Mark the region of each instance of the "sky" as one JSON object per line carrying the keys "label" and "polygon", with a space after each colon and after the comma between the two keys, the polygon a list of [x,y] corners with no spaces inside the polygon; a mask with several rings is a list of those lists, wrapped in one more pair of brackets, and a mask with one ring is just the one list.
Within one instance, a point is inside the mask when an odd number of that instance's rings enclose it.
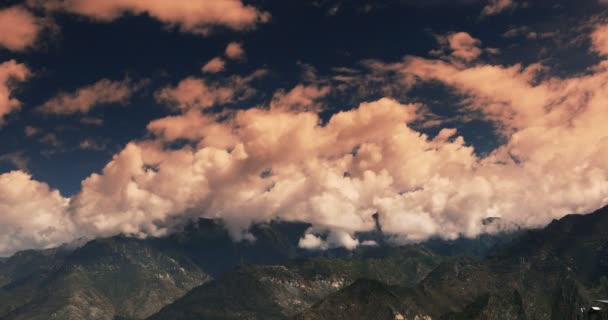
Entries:
{"label": "sky", "polygon": [[[299,242],[303,249],[355,248],[362,244],[356,234],[374,229],[376,212],[384,231],[394,243],[407,243],[437,237],[449,239],[516,227],[539,227],[570,213],[587,213],[608,204],[608,131],[603,128],[608,119],[608,2],[601,0],[560,1],[486,0],[297,0],[287,1],[265,0],[107,0],[0,1],[0,255],[9,255],[19,250],[46,248],[79,239],[123,234],[138,237],[163,237],[197,218],[222,219],[235,241],[256,241],[248,231],[253,224],[276,220],[306,222],[312,226]],[[501,217],[498,224],[484,225],[484,218]]]}

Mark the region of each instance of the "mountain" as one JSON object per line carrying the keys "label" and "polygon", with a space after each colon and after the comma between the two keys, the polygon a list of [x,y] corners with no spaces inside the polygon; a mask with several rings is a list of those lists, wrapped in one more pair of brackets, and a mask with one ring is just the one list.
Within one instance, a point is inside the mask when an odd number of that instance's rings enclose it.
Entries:
{"label": "mountain", "polygon": [[284,265],[274,266],[250,266],[242,268],[196,288],[149,319],[154,320],[169,319],[180,320],[203,319],[211,320],[246,319],[285,319],[302,311],[331,294],[361,278],[374,278],[387,283],[393,283],[412,287],[428,274],[442,259],[423,246],[412,246],[377,251],[373,249],[357,252],[356,256],[348,258],[316,258],[294,261]]}
{"label": "mountain", "polygon": [[162,307],[172,302],[193,288],[242,264],[263,264],[280,263],[296,257],[299,251],[297,244],[301,235],[308,226],[303,224],[274,223],[254,226],[251,231],[257,241],[234,243],[221,222],[214,220],[201,220],[165,238],[136,239],[120,236],[90,241],[78,249],[66,246],[47,250],[31,250],[20,252],[0,263],[0,319],[47,319],[51,317],[57,319],[112,319],[116,317],[142,319],[156,312]]}
{"label": "mountain", "polygon": [[[374,247],[361,247],[353,251],[338,249],[323,251],[308,251],[298,248],[298,241],[310,226],[302,223],[274,222],[252,226],[251,233],[256,241],[233,242],[221,221],[202,219],[164,238],[135,239],[122,236],[94,240],[80,244],[44,250],[26,250],[0,262],[0,319],[142,319],[159,312],[172,312],[172,303],[184,306],[184,311],[202,305],[210,312],[218,312],[222,305],[216,302],[229,296],[230,308],[263,319],[271,313],[282,319],[305,310],[328,295],[361,278],[375,279],[390,284],[412,287],[420,281],[447,256],[472,255],[486,255],[494,247],[510,240],[510,235],[505,234],[453,241],[435,240],[426,244],[395,247],[388,245],[380,229],[360,236],[381,244]],[[268,292],[269,301],[252,303],[249,299],[267,299],[255,295],[262,289]]]}
{"label": "mountain", "polygon": [[293,317],[294,320],[308,320],[327,319],[338,320],[365,319],[391,320],[398,319],[401,314],[399,310],[405,309],[404,308],[400,293],[404,288],[396,286],[391,286],[379,281],[367,279],[360,279],[341,290],[329,296],[320,302],[316,304],[309,310]]}
{"label": "mountain", "polygon": [[[157,311],[164,305],[183,295],[192,288],[208,280],[209,276],[185,257],[172,256],[160,251],[142,240],[116,237],[91,241],[84,246],[69,253],[62,253],[61,257],[49,254],[44,260],[33,253],[27,254],[28,259],[37,259],[38,270],[16,279],[0,289],[0,303],[3,319],[112,319],[117,315],[142,318]],[[21,254],[10,259],[6,264],[11,267],[24,258]]]}
{"label": "mountain", "polygon": [[[395,287],[369,282],[357,283],[331,295],[299,315],[295,319],[317,320],[324,319],[365,319],[365,315],[379,315],[373,319],[396,319],[397,315],[409,319],[429,317],[433,319],[453,320],[457,319],[512,320],[532,319],[545,320],[566,320],[577,319],[580,307],[589,307],[596,298],[608,297],[608,207],[587,215],[571,215],[555,221],[542,230],[528,231],[508,245],[484,258],[471,258],[459,257],[445,260],[414,288]],[[384,297],[381,303],[364,303],[377,297]]]}

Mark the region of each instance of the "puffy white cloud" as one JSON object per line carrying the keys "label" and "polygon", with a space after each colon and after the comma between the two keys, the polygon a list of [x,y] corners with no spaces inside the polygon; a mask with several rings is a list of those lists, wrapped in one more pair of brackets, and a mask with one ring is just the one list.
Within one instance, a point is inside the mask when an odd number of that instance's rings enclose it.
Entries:
{"label": "puffy white cloud", "polygon": [[270,18],[270,14],[262,11],[252,6],[243,4],[242,0],[226,0],[216,1],[200,0],[178,1],[152,0],[107,0],[103,1],[93,0],[29,0],[28,2],[31,6],[40,7],[53,11],[59,10],[88,17],[102,21],[112,21],[126,14],[141,15],[146,14],[170,26],[178,26],[181,31],[199,34],[208,34],[213,27],[221,26],[236,30],[243,30],[253,28],[259,23],[267,22]]}
{"label": "puffy white cloud", "polygon": [[[397,197],[405,190],[414,190],[435,174],[453,174],[461,170],[470,170],[476,160],[471,148],[464,146],[461,138],[432,140],[407,127],[407,123],[417,120],[418,105],[403,105],[391,99],[382,99],[375,102],[361,104],[360,108],[335,114],[325,126],[321,126],[319,117],[313,112],[293,112],[280,109],[250,109],[236,112],[230,119],[220,123],[194,108],[183,115],[157,120],[149,128],[154,132],[162,132],[165,140],[189,139],[199,141],[198,146],[166,151],[157,141],[131,144],[108,164],[101,175],[94,175],[83,182],[83,191],[72,201],[78,224],[94,226],[94,233],[109,234],[121,232],[137,235],[166,233],[180,218],[204,216],[224,219],[236,239],[248,239],[247,229],[253,223],[277,219],[309,222],[328,232],[327,246],[353,248],[358,245],[353,232],[373,229],[375,225],[372,215],[378,209],[376,202],[386,198]],[[270,169],[270,175],[261,175]],[[385,214],[399,214],[391,211]]]}
{"label": "puffy white cloud", "polygon": [[300,240],[298,244],[299,247],[308,250],[324,250],[336,248],[344,248],[351,251],[360,245],[371,246],[378,245],[373,241],[366,241],[361,243],[350,234],[347,232],[340,230],[331,230],[324,239],[320,236],[316,235],[314,228],[310,228]]}
{"label": "puffy white cloud", "polygon": [[51,247],[73,239],[75,235],[67,210],[69,200],[61,196],[59,192],[51,189],[46,184],[32,180],[31,176],[21,171],[12,171],[0,175],[0,255],[6,255],[22,249]]}
{"label": "puffy white cloud", "polygon": [[311,233],[306,233],[299,241],[298,247],[309,250],[323,250],[327,249],[327,245],[324,241],[324,240],[317,236]]}
{"label": "puffy white cloud", "polygon": [[22,51],[30,47],[35,43],[42,28],[42,27],[37,18],[32,15],[29,11],[19,6],[11,7],[0,9],[0,47],[3,47],[13,51]]}
{"label": "puffy white cloud", "polygon": [[130,80],[126,79],[121,81],[114,81],[107,79],[101,79],[93,84],[80,88],[70,93],[61,93],[44,103],[39,110],[45,113],[50,113],[64,115],[68,115],[78,113],[87,113],[94,108],[100,105],[117,103],[122,104],[128,100],[139,85],[132,84]]}
{"label": "puffy white cloud", "polygon": [[4,122],[4,117],[10,113],[21,108],[21,102],[13,96],[13,91],[15,83],[22,82],[26,80],[30,75],[31,73],[25,64],[18,63],[14,60],[11,60],[0,63],[0,127]]}

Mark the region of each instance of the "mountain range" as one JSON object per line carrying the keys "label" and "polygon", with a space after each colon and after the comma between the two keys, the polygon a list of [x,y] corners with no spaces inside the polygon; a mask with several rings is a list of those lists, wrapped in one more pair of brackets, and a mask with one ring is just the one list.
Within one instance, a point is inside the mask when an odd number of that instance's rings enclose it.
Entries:
{"label": "mountain range", "polygon": [[200,220],[169,236],[161,238],[138,239],[121,236],[92,240],[78,246],[67,245],[52,249],[23,251],[0,261],[0,319],[176,319],[302,319],[310,320],[325,319],[552,319],[576,319],[578,309],[608,295],[608,208],[587,215],[570,215],[539,230],[521,230],[452,241],[432,239],[422,243],[396,246],[380,239],[383,235],[377,233],[360,236],[376,239],[380,245],[368,247],[362,246],[352,251],[341,249],[311,252],[298,248],[298,241],[310,225],[297,223],[276,222],[254,226],[251,231],[256,241],[233,242],[220,220]]}

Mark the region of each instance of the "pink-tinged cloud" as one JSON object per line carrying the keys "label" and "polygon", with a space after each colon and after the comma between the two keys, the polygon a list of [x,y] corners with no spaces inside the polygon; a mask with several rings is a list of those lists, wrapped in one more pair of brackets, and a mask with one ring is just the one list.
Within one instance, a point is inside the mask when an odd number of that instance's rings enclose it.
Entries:
{"label": "pink-tinged cloud", "polygon": [[41,27],[36,18],[27,10],[18,6],[0,9],[0,46],[13,51],[22,51],[31,47],[36,41],[41,30]]}
{"label": "pink-tinged cloud", "polygon": [[330,92],[330,88],[327,85],[322,87],[313,85],[309,86],[302,85],[300,84],[288,91],[281,90],[275,93],[269,107],[276,109],[308,111],[306,110],[319,110],[320,108],[318,101]]}
{"label": "pink-tinged cloud", "polygon": [[21,102],[13,96],[13,91],[15,88],[15,84],[24,81],[32,74],[25,64],[18,63],[14,60],[11,60],[0,63],[0,126],[5,123],[4,117],[10,113],[20,109],[21,107]]}
{"label": "pink-tinged cloud", "polygon": [[205,73],[209,73],[213,74],[214,73],[218,73],[224,71],[226,62],[222,58],[218,57],[215,57],[205,64],[202,68],[202,72]]}
{"label": "pink-tinged cloud", "polygon": [[259,69],[246,76],[234,76],[228,77],[218,82],[211,82],[205,79],[194,77],[189,77],[182,80],[174,87],[166,87],[159,90],[155,94],[157,101],[184,111],[192,109],[206,109],[217,105],[231,103],[250,96],[256,91],[251,87],[250,83],[266,75],[267,71],[263,69]]}
{"label": "pink-tinged cloud", "polygon": [[112,21],[126,14],[139,15],[145,14],[170,26],[177,26],[181,31],[199,34],[206,34],[213,28],[219,26],[225,27],[235,30],[244,30],[253,28],[259,23],[267,22],[270,18],[270,14],[260,10],[250,5],[246,5],[240,0],[190,0],[186,1],[146,0],[106,0],[102,1],[94,0],[30,0],[30,4],[43,7],[49,10],[59,10],[92,18],[101,21]]}
{"label": "pink-tinged cloud", "polygon": [[227,46],[225,50],[225,55],[230,59],[237,60],[245,58],[245,52],[241,44],[237,42],[232,42],[227,45]]}
{"label": "pink-tinged cloud", "polygon": [[465,61],[471,61],[476,59],[482,54],[482,50],[480,48],[481,42],[479,39],[473,38],[470,34],[463,32],[457,32],[459,33],[454,33],[447,36],[447,41],[449,46],[452,51],[452,56],[461,59]]}
{"label": "pink-tinged cloud", "polygon": [[225,87],[209,83],[203,79],[191,77],[180,81],[177,86],[165,88],[156,93],[157,101],[170,104],[182,109],[198,108],[203,109],[211,107],[220,104],[228,103],[234,98],[235,90],[230,87]]}
{"label": "pink-tinged cloud", "polygon": [[[372,215],[378,212],[384,231],[398,242],[418,241],[433,236],[452,238],[517,226],[540,226],[569,213],[584,213],[608,204],[608,134],[603,128],[608,119],[607,69],[600,65],[586,74],[563,78],[540,77],[541,65],[507,66],[486,64],[464,65],[457,61],[408,57],[404,61],[383,66],[379,61],[369,65],[401,74],[403,87],[440,82],[462,96],[463,112],[474,111],[500,128],[507,142],[488,156],[477,156],[455,129],[445,128],[434,139],[415,130],[410,126],[423,117],[424,106],[405,104],[387,98],[362,104],[355,109],[338,113],[322,124],[317,113],[296,108],[257,108],[238,111],[220,119],[197,108],[184,108],[182,114],[153,121],[148,128],[159,138],[131,144],[116,156],[101,174],[91,176],[74,202],[79,222],[102,234],[128,233],[159,235],[170,231],[172,222],[201,216],[223,218],[235,239],[250,239],[247,229],[253,223],[279,219],[287,221],[305,221],[314,225],[301,240],[301,247],[322,249],[340,246],[350,249],[362,244],[355,238],[355,232],[373,230],[375,223]],[[164,149],[165,142],[184,138],[197,142],[178,150]],[[486,217],[502,217],[501,224],[485,226],[480,222]],[[168,224],[162,227],[150,221],[164,221]]]}
{"label": "pink-tinged cloud", "polygon": [[591,37],[592,43],[592,50],[597,53],[603,56],[608,56],[608,24],[603,24],[596,26],[593,32]]}
{"label": "pink-tinged cloud", "polygon": [[512,8],[516,6],[516,4],[514,0],[489,0],[489,2],[484,8],[482,12],[482,15],[486,16],[490,16],[498,14],[508,9]]}
{"label": "pink-tinged cloud", "polygon": [[41,106],[40,111],[51,114],[66,115],[79,113],[84,114],[101,105],[114,104],[122,104],[126,103],[138,86],[133,84],[128,79],[120,81],[114,81],[107,79],[102,79],[90,85],[78,89],[70,93],[60,93],[46,102]]}
{"label": "pink-tinged cloud", "polygon": [[59,245],[65,242],[70,241],[77,237],[75,233],[67,210],[69,199],[62,197],[58,191],[52,189],[46,184],[32,180],[31,176],[21,171],[13,171],[6,173],[0,174],[0,255],[10,254],[18,250],[33,248],[45,248]]}

